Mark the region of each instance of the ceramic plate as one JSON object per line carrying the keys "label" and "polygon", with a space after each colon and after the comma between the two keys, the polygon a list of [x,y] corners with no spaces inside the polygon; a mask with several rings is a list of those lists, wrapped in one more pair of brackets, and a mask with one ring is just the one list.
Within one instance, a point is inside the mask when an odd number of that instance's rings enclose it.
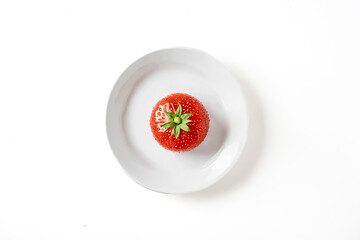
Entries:
{"label": "ceramic plate", "polygon": [[[106,123],[108,139],[114,154],[125,171],[134,181],[147,188],[161,193],[188,193],[198,191],[212,185],[224,176],[234,165],[238,159],[246,140],[247,134],[248,117],[243,95],[237,80],[222,64],[208,54],[198,50],[185,48],[172,48],[153,52],[142,57],[129,66],[118,79],[114,86],[109,99],[107,110]],[[150,115],[155,104],[162,98],[172,93],[187,93],[199,99],[208,111],[210,119],[210,126],[207,136],[202,144],[193,150],[182,153],[172,152],[163,148],[154,140],[149,124]]]}

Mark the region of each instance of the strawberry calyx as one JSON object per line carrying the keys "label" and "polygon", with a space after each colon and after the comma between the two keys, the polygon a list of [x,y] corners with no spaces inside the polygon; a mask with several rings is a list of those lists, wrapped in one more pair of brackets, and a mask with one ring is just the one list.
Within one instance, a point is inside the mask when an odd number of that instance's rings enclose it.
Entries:
{"label": "strawberry calyx", "polygon": [[174,134],[177,139],[180,134],[180,131],[181,129],[187,132],[191,130],[190,129],[186,124],[192,121],[188,119],[188,118],[193,114],[189,113],[182,114],[182,108],[180,104],[179,105],[175,113],[164,111],[165,113],[168,117],[169,118],[169,122],[166,123],[161,126],[161,127],[169,129],[170,128],[174,128]]}

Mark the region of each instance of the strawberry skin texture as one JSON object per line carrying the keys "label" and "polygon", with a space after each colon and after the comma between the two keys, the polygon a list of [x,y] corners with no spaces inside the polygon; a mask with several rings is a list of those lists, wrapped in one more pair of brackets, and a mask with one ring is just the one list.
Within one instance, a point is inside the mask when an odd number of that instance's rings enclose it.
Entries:
{"label": "strawberry skin texture", "polygon": [[[210,121],[208,113],[202,103],[198,100],[190,95],[182,93],[174,93],[160,100],[153,108],[150,119],[150,126],[155,140],[163,147],[171,151],[180,152],[192,150],[201,144],[207,135]],[[181,130],[178,138],[175,137],[174,132],[174,128],[169,128],[167,129],[160,127],[169,120],[164,111],[175,113],[176,109],[181,105],[183,114],[190,113],[192,114],[188,119],[192,121],[186,124],[191,129],[188,132]]]}

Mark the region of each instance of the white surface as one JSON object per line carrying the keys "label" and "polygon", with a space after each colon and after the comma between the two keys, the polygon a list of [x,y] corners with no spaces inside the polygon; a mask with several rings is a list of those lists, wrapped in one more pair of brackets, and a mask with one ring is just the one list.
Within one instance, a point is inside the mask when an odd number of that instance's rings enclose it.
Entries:
{"label": "white surface", "polygon": [[[303,239],[312,240],[359,239],[360,205],[360,110],[360,70],[360,10],[359,1],[202,1],[133,1],[4,1],[0,2],[0,147],[0,239],[220,239]],[[223,62],[239,79],[249,104],[250,119],[249,138],[239,162],[223,180],[204,192],[184,196],[164,195],[144,189],[127,177],[113,155],[107,142],[105,128],[105,111],[109,93],[120,73],[131,63],[144,54],[153,50],[172,46],[190,46],[204,50]]]}
{"label": "white surface", "polygon": [[[243,94],[236,78],[218,61],[206,53],[195,49],[185,48],[169,48],[156,51],[143,56],[128,67],[119,78],[112,91],[108,102],[106,123],[109,142],[113,151],[119,162],[130,177],[146,188],[163,193],[188,193],[201,190],[215,183],[227,173],[232,168],[239,158],[247,137],[248,123],[248,115]],[[210,119],[210,127],[204,142],[199,146],[191,151],[180,153],[172,152],[163,148],[155,141],[149,125],[149,119],[153,108],[159,100],[172,93],[178,92],[190,94],[200,100],[208,112]]]}

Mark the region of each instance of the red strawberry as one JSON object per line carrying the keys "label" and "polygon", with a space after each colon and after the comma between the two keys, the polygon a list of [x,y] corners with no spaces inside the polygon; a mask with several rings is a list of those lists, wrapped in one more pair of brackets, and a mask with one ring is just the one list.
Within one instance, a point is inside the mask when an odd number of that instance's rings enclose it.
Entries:
{"label": "red strawberry", "polygon": [[150,125],[154,138],[160,145],[169,150],[179,152],[184,151],[188,151],[198,146],[203,141],[207,134],[209,127],[209,117],[206,110],[199,100],[187,94],[181,93],[174,93],[160,100],[153,109],[150,120]]}

